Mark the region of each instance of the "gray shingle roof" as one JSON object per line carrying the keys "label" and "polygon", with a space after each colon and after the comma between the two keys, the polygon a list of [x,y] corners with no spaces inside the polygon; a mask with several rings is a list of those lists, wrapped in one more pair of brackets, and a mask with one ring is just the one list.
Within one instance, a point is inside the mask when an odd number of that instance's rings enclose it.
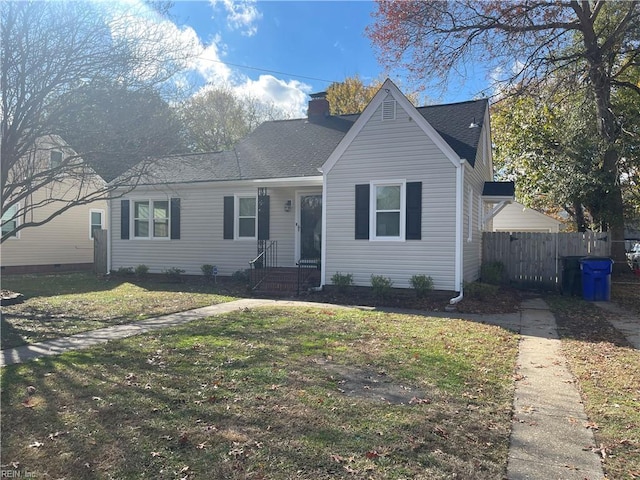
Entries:
{"label": "gray shingle roof", "polygon": [[[322,166],[360,115],[333,116],[311,121],[303,119],[272,121],[263,123],[237,144],[233,150],[220,152],[173,156],[160,159],[149,169],[149,173],[141,183],[145,184],[172,183],[187,183],[191,182],[319,176],[318,168]],[[452,148],[460,158],[464,158],[473,166],[488,100],[477,100],[459,103],[421,107],[417,110],[433,127]],[[480,128],[468,128],[473,121]]]}

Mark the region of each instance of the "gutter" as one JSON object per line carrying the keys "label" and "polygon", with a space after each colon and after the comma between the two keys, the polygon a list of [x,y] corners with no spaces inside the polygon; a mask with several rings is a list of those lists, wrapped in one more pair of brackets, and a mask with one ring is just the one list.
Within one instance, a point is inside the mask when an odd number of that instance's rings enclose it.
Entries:
{"label": "gutter", "polygon": [[455,256],[455,276],[454,283],[459,287],[457,296],[449,300],[450,305],[455,305],[463,299],[463,280],[464,276],[463,269],[463,250],[464,246],[463,239],[463,227],[464,179],[464,172],[466,160],[461,158],[460,165],[456,171],[456,225]]}

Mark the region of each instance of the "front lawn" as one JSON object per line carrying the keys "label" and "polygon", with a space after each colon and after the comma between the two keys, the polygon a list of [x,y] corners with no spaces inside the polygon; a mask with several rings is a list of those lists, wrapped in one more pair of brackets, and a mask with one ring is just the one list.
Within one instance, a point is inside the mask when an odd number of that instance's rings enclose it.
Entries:
{"label": "front lawn", "polygon": [[87,272],[61,275],[6,275],[2,277],[2,288],[22,293],[26,299],[23,304],[2,307],[1,340],[2,349],[59,337],[113,325],[126,323],[156,316],[234,300],[217,286],[207,282],[173,283],[122,277],[100,278]]}
{"label": "front lawn", "polygon": [[257,309],[225,315],[80,351],[4,368],[2,383],[2,468],[33,473],[37,478],[272,479],[322,479],[345,478],[399,479],[497,479],[505,475],[512,406],[513,380],[518,336],[498,327],[459,320],[341,309],[298,308],[294,309]]}

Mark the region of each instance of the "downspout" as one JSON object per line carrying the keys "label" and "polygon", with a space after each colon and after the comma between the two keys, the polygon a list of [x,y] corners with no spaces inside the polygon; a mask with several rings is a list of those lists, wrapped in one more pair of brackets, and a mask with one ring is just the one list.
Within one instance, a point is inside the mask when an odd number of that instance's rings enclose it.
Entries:
{"label": "downspout", "polygon": [[110,195],[107,202],[108,229],[107,240],[107,270],[106,274],[109,275],[112,269],[111,260],[112,262],[112,254],[111,250],[112,246],[111,237],[112,227],[112,213],[111,209],[112,203],[112,199]]}
{"label": "downspout", "polygon": [[463,222],[464,188],[464,178],[465,160],[461,158],[460,165],[456,171],[456,220],[455,261],[455,276],[454,283],[459,286],[459,294],[455,297],[450,299],[449,304],[454,305],[462,300],[464,295],[463,290],[463,250],[464,246],[463,241]]}
{"label": "downspout", "polygon": [[318,169],[323,175],[322,200],[322,213],[321,217],[322,221],[321,242],[321,275],[320,284],[317,290],[321,291],[326,283],[326,247],[327,243],[326,239],[327,225],[326,219],[327,203],[327,175],[320,168]]}

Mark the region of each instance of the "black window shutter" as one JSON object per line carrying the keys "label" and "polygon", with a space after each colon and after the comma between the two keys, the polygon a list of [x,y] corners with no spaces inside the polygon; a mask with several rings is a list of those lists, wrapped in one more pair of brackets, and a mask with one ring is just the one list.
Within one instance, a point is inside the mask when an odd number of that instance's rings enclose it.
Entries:
{"label": "black window shutter", "polygon": [[121,239],[130,239],[130,204],[129,200],[121,200]]}
{"label": "black window shutter", "polygon": [[355,239],[369,239],[369,217],[370,195],[370,184],[360,184],[355,186]]}
{"label": "black window shutter", "polygon": [[270,224],[270,197],[267,195],[258,195],[258,240],[269,240]]}
{"label": "black window shutter", "polygon": [[223,239],[234,239],[234,196],[225,196],[223,205],[224,209],[223,230]]}
{"label": "black window shutter", "polygon": [[180,239],[180,228],[181,216],[180,218],[181,210],[181,198],[171,198],[170,217],[171,226],[170,239]]}
{"label": "black window shutter", "polygon": [[406,240],[421,240],[421,226],[422,186],[422,182],[408,182],[406,185]]}

